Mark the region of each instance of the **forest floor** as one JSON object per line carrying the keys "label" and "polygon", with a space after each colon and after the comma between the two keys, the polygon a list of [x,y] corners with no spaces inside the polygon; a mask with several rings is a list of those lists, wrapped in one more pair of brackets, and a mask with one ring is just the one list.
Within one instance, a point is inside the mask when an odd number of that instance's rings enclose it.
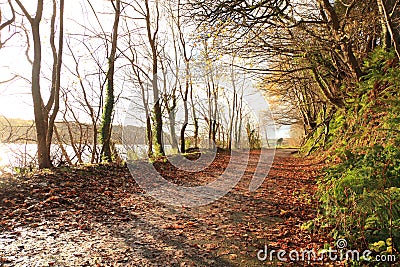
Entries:
{"label": "forest floor", "polygon": [[[300,229],[304,223],[316,217],[317,203],[314,196],[316,188],[316,178],[322,165],[314,160],[299,158],[292,155],[292,149],[277,150],[273,166],[261,187],[254,192],[249,192],[248,186],[254,172],[260,152],[252,152],[243,178],[231,192],[209,205],[194,208],[174,207],[165,205],[148,196],[137,184],[127,168],[112,165],[86,166],[49,170],[22,177],[3,177],[0,181],[0,266],[265,266],[299,266],[322,265],[322,262],[280,262],[275,259],[260,261],[256,254],[268,244],[268,250],[296,250],[301,254],[302,249],[322,249],[325,243],[333,243],[326,235],[308,232]],[[211,165],[200,174],[177,172],[160,161],[159,171],[165,176],[180,184],[205,183],[223,171],[229,161],[229,153],[220,151]]]}

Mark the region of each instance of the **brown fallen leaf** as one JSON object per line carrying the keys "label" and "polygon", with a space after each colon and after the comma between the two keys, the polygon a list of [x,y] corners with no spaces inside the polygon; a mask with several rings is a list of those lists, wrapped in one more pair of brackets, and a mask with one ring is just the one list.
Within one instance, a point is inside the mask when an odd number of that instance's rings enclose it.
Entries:
{"label": "brown fallen leaf", "polygon": [[229,258],[230,260],[234,260],[237,259],[238,255],[236,254],[229,254]]}

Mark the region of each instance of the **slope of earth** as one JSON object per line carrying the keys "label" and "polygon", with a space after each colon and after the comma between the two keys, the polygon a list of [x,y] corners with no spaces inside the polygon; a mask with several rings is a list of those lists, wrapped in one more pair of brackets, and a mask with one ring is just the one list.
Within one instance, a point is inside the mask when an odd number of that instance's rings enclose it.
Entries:
{"label": "slope of earth", "polygon": [[[260,266],[269,265],[273,266],[288,265],[299,266],[322,265],[322,262],[283,262],[257,259],[257,252],[267,245],[269,250],[284,250],[321,249],[325,243],[333,243],[327,237],[301,230],[301,225],[316,216],[316,203],[313,197],[316,186],[316,177],[321,165],[307,159],[293,157],[290,150],[278,150],[271,171],[261,187],[254,192],[248,192],[248,186],[254,172],[260,151],[252,151],[244,177],[230,193],[212,204],[195,208],[172,207],[163,204],[146,195],[137,184],[127,168],[111,165],[89,166],[54,169],[19,178],[4,178],[0,180],[0,266]],[[178,171],[167,163],[159,162],[155,164],[162,175],[174,182],[188,185],[209,182],[225,170],[230,158],[229,153],[220,150],[211,166],[198,173]]]}

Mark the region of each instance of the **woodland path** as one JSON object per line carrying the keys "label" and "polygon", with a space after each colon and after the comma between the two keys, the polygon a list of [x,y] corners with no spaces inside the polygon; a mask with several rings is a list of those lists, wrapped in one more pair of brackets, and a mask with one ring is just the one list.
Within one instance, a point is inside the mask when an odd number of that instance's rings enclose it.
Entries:
{"label": "woodland path", "polygon": [[[252,152],[245,175],[239,183],[229,194],[212,204],[196,208],[177,208],[164,205],[148,196],[138,187],[127,168],[116,166],[107,166],[63,168],[18,178],[2,178],[0,185],[0,266],[266,266],[311,266],[305,262],[289,263],[261,261],[257,260],[257,252],[267,244],[270,249],[319,249],[331,241],[325,236],[301,230],[301,225],[316,216],[316,202],[313,197],[316,187],[316,178],[321,165],[310,159],[297,158],[292,155],[293,150],[283,149],[277,151],[272,169],[261,187],[255,192],[248,192],[248,186],[260,152]],[[199,175],[175,172],[165,163],[157,163],[162,174],[178,183],[188,184],[208,181],[223,171],[229,160],[229,153],[220,152],[211,166]]]}

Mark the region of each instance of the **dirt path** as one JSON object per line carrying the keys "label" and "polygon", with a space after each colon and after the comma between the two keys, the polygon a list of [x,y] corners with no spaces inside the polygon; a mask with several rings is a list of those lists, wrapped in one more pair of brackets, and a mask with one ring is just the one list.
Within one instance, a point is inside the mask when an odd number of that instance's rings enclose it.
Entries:
{"label": "dirt path", "polygon": [[[322,248],[324,243],[331,241],[322,236],[301,230],[301,225],[315,216],[316,204],[312,197],[316,187],[315,178],[320,167],[311,161],[292,157],[292,150],[278,150],[273,167],[261,187],[256,192],[248,192],[248,186],[259,156],[258,152],[252,153],[244,176],[237,186],[226,196],[209,205],[197,208],[179,208],[167,206],[149,197],[139,188],[126,168],[111,166],[83,167],[71,169],[67,168],[18,179],[3,179],[0,186],[0,266],[241,266],[288,265],[288,263],[261,261],[257,260],[257,252],[266,245],[271,249],[280,250]],[[164,163],[157,163],[163,175],[178,183],[189,184],[205,183],[223,171],[229,160],[229,155],[221,151],[211,166],[200,174],[178,172]],[[309,265],[298,261],[294,266]]]}

